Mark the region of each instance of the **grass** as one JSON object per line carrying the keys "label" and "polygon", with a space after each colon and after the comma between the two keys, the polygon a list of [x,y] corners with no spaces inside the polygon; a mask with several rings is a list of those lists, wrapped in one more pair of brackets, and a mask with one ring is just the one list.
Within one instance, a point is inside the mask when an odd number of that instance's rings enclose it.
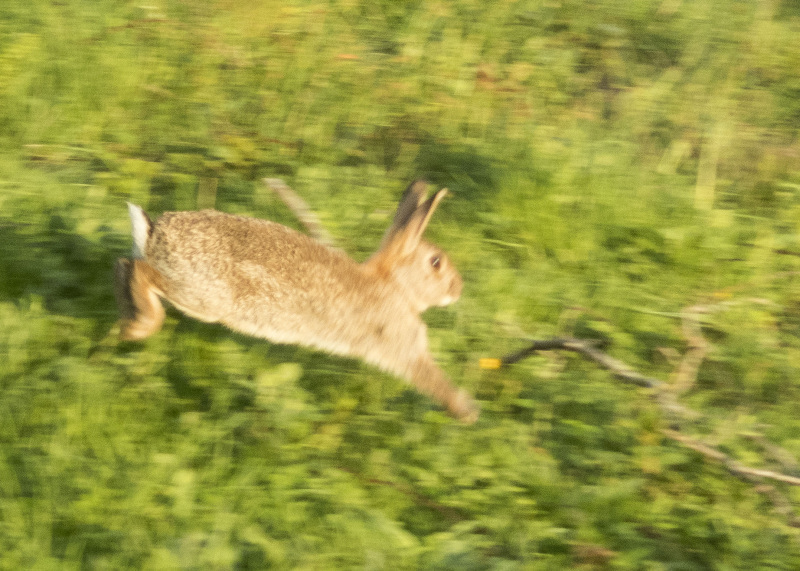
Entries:
{"label": "grass", "polygon": [[[602,2],[310,2],[60,2],[7,0],[0,8],[0,462],[0,569],[101,568],[794,569],[800,566],[796,489],[776,485],[791,514],[714,462],[663,437],[667,421],[645,392],[625,386],[579,358],[543,354],[500,372],[479,369],[479,358],[508,354],[530,337],[576,335],[607,340],[610,353],[652,376],[669,380],[687,346],[679,317],[684,307],[705,303],[716,310],[702,316],[703,334],[712,346],[683,402],[705,416],[688,430],[747,465],[793,472],[748,436],[761,433],[795,460],[800,456],[800,295],[800,148],[799,11],[794,1],[748,3],[731,0]],[[258,180],[280,176],[308,201],[343,248],[360,260],[376,248],[404,184],[419,174],[451,189],[428,233],[452,255],[466,282],[458,305],[426,314],[434,353],[447,372],[481,401],[484,413],[475,427],[462,427],[396,380],[355,361],[251,339],[171,313],[162,332],[142,344],[118,344],[107,336],[116,318],[110,278],[114,260],[131,249],[125,201],[140,203],[152,214],[214,200],[218,209],[298,224]]]}

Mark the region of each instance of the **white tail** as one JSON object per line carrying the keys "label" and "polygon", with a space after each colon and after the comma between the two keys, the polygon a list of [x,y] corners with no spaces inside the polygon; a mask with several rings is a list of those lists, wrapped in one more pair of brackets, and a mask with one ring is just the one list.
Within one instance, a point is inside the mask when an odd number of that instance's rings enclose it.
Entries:
{"label": "white tail", "polygon": [[144,254],[145,244],[150,233],[151,223],[147,215],[142,208],[129,202],[127,203],[132,226],[133,244],[133,258],[144,258]]}

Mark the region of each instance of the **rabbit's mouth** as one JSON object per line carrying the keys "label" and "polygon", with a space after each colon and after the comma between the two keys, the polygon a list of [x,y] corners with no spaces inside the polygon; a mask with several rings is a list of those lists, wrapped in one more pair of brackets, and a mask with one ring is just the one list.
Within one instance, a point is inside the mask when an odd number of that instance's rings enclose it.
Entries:
{"label": "rabbit's mouth", "polygon": [[452,304],[460,298],[462,292],[463,284],[462,280],[459,275],[455,275],[452,279],[450,285],[448,289],[448,293],[444,296],[440,304],[442,306],[446,306]]}
{"label": "rabbit's mouth", "polygon": [[447,306],[457,301],[460,297],[460,290],[458,293],[445,295],[438,304],[438,305],[442,307]]}

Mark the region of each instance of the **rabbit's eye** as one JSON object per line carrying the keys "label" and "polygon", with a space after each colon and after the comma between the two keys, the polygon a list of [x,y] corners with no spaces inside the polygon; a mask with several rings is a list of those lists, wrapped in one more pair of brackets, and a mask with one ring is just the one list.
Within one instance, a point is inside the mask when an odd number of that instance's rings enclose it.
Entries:
{"label": "rabbit's eye", "polygon": [[437,270],[440,269],[441,261],[440,257],[439,256],[435,256],[430,259],[430,263],[433,268]]}

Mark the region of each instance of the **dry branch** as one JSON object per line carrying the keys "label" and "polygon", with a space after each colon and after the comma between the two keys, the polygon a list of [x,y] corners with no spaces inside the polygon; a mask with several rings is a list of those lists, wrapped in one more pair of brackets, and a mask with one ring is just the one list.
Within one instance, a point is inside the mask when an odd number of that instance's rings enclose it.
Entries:
{"label": "dry branch", "polygon": [[688,347],[680,363],[673,376],[671,387],[676,394],[682,394],[694,386],[700,366],[710,350],[710,346],[702,334],[699,315],[708,312],[709,308],[705,306],[693,306],[684,310],[681,314],[681,325],[683,334],[687,341]]}
{"label": "dry branch", "polygon": [[767,440],[762,434],[747,432],[740,435],[750,440],[755,443],[766,452],[769,457],[774,461],[780,464],[785,472],[796,473],[800,472],[800,465],[795,457],[791,453]]}
{"label": "dry branch", "polygon": [[332,246],[335,242],[330,235],[320,223],[318,218],[302,198],[280,179],[266,178],[262,181],[272,190],[273,190],[306,228],[311,236],[324,244]]}
{"label": "dry branch", "polygon": [[614,358],[599,349],[599,343],[595,341],[572,338],[556,338],[552,339],[531,341],[529,346],[517,352],[507,355],[500,360],[499,366],[505,366],[515,363],[540,351],[563,350],[577,353],[593,361],[604,369],[609,371],[615,378],[624,382],[653,390],[652,395],[664,411],[668,412],[671,418],[696,419],[700,414],[683,406],[676,402],[674,396],[666,390],[667,385],[661,380],[643,375],[639,373],[620,360]]}
{"label": "dry branch", "polygon": [[751,481],[757,481],[761,479],[769,479],[796,486],[800,486],[800,478],[775,471],[754,468],[743,465],[717,449],[712,447],[682,433],[673,430],[665,429],[661,432],[669,438],[674,440],[693,450],[697,451],[705,456],[721,463],[733,474]]}
{"label": "dry branch", "polygon": [[[792,527],[800,527],[800,521],[790,501],[776,488],[769,484],[763,483],[764,478],[792,485],[800,485],[800,479],[786,474],[772,471],[752,468],[737,462],[717,449],[679,432],[665,429],[662,434],[688,448],[700,453],[709,458],[722,464],[733,475],[754,484],[755,491],[767,497],[776,512],[783,516]],[[766,442],[766,445],[784,454],[789,454],[785,451]]]}
{"label": "dry branch", "polygon": [[[673,416],[678,415],[684,419],[697,417],[701,414],[677,403],[667,384],[657,379],[642,375],[621,361],[610,356],[599,349],[596,342],[572,338],[533,340],[528,347],[508,355],[500,360],[500,366],[506,366],[517,362],[539,351],[554,350],[565,350],[575,352],[593,361],[608,371],[616,378],[630,384],[652,389],[657,401],[664,411]],[[752,482],[759,482],[764,479],[776,481],[791,485],[800,486],[800,478],[779,472],[754,468],[743,465],[721,451],[673,429],[663,429],[664,435],[687,447],[723,464],[733,475]],[[781,503],[774,497],[772,499],[776,506]],[[778,492],[773,489],[775,497]]]}

